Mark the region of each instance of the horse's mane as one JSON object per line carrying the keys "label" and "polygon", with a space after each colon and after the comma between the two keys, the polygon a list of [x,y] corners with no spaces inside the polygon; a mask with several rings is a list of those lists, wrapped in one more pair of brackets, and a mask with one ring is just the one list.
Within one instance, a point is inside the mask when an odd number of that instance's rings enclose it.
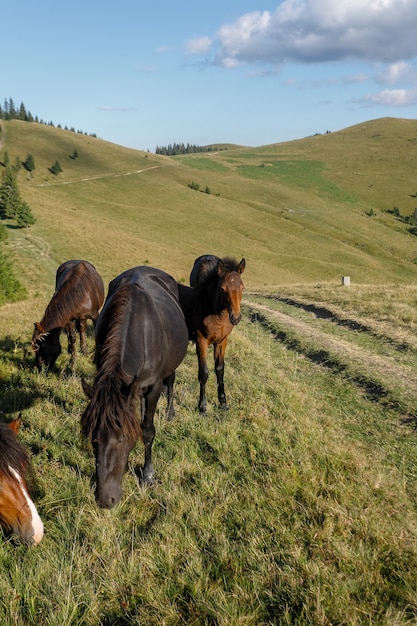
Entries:
{"label": "horse's mane", "polygon": [[132,442],[136,442],[141,433],[141,428],[138,420],[136,416],[136,398],[135,394],[126,395],[123,391],[123,386],[120,380],[116,376],[112,378],[103,378],[95,382],[93,389],[93,395],[89,404],[85,410],[81,418],[81,428],[83,435],[91,439],[94,432],[100,428],[114,431],[123,434]]}
{"label": "horse's mane", "polygon": [[15,434],[7,424],[0,423],[0,472],[8,476],[12,476],[11,468],[14,469],[23,476],[25,475],[29,465],[29,459],[26,450],[18,440]]}
{"label": "horse's mane", "polygon": [[94,289],[96,285],[96,276],[85,263],[81,262],[74,266],[66,279],[55,292],[46,308],[44,315],[40,323],[43,328],[50,330],[54,328],[64,328],[74,315],[74,309],[85,295],[86,291],[90,291]]}
{"label": "horse's mane", "polygon": [[122,371],[121,358],[121,345],[123,338],[124,323],[129,311],[131,303],[132,290],[140,288],[135,284],[126,284],[115,293],[103,310],[100,319],[100,329],[108,329],[102,340],[98,329],[94,360],[97,370],[91,401],[82,415],[81,422],[82,431],[86,437],[91,438],[94,431],[99,427],[111,429],[122,433],[135,442],[141,433],[135,410],[136,398],[135,389],[129,390],[129,385],[134,384]]}
{"label": "horse's mane", "polygon": [[[236,271],[238,271],[239,263],[241,263],[234,258],[228,256],[221,259],[224,267],[223,269],[223,273],[228,273]],[[216,271],[217,273],[217,268]]]}

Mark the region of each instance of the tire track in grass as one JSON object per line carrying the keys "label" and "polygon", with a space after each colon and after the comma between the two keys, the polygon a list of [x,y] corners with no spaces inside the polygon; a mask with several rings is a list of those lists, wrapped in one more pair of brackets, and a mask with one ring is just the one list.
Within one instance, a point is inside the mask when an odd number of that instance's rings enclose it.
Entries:
{"label": "tire track in grass", "polygon": [[344,373],[357,384],[361,386],[369,398],[398,406],[409,416],[414,413],[414,407],[417,403],[417,393],[413,391],[417,386],[417,376],[413,370],[395,362],[394,358],[374,354],[348,341],[339,338],[335,339],[324,332],[300,320],[262,304],[243,299],[242,304],[248,308],[253,321],[257,321],[273,332],[275,338],[283,342],[288,348],[299,352],[313,361],[332,370]]}
{"label": "tire track in grass", "polygon": [[401,350],[406,350],[410,349],[417,352],[417,339],[412,335],[404,333],[403,329],[396,329],[390,328],[388,335],[385,323],[374,320],[366,319],[366,320],[352,316],[347,317],[345,313],[339,309],[334,307],[330,308],[323,304],[318,304],[310,302],[306,302],[292,298],[252,292],[250,295],[256,298],[264,298],[283,303],[295,308],[311,313],[318,319],[327,320],[339,326],[352,330],[366,333],[372,335],[377,339],[387,340]]}

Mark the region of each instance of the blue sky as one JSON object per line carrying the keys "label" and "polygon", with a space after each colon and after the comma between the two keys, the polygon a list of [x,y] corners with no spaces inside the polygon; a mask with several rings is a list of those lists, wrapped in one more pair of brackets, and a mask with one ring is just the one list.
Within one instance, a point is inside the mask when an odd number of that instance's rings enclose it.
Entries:
{"label": "blue sky", "polygon": [[160,0],[143,3],[138,0],[52,2],[48,0],[21,0],[18,4],[4,3],[1,14],[0,102],[11,97],[18,106],[22,101],[32,113],[47,121],[97,135],[103,139],[133,148],[154,151],[157,145],[181,142],[203,145],[221,142],[258,146],[340,129],[368,120],[383,117],[417,118],[417,1],[412,0],[213,0],[209,2]]}

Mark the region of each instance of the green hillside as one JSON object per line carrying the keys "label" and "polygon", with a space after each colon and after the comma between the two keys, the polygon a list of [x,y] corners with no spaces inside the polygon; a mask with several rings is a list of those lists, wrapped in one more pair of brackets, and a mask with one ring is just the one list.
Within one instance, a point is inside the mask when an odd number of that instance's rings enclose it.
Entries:
{"label": "green hillside", "polygon": [[[6,149],[11,162],[33,155],[37,167],[30,175],[23,167],[19,175],[19,187],[38,221],[29,230],[10,230],[10,244],[23,270],[31,261],[31,276],[54,270],[65,258],[91,258],[107,280],[129,266],[148,263],[169,271],[179,280],[187,280],[191,264],[196,256],[207,251],[220,255],[229,254],[247,259],[246,286],[252,288],[277,288],[283,284],[340,283],[342,275],[349,275],[354,283],[411,283],[417,276],[417,238],[408,231],[409,227],[391,213],[396,206],[401,215],[411,214],[416,207],[417,120],[380,119],[333,133],[257,148],[232,148],[215,152],[169,158],[121,147],[96,138],[48,126],[18,121],[2,122],[1,155]],[[63,170],[57,177],[48,171],[57,159]],[[70,158],[76,150],[78,158]]]}
{"label": "green hillside", "polygon": [[[417,623],[417,338],[417,240],[403,218],[416,210],[416,121],[386,119],[303,140],[256,148],[231,147],[218,152],[169,158],[124,148],[95,138],[33,123],[1,122],[0,162],[6,150],[11,163],[33,154],[36,170],[19,170],[19,190],[36,217],[36,225],[23,230],[6,221],[9,251],[27,296],[0,306],[0,422],[22,415],[21,439],[32,459],[31,489],[46,532],[39,546],[29,549],[0,529],[0,624],[6,626],[114,626],[118,625],[303,626],[407,626]],[[153,459],[157,479],[151,489],[139,484],[145,449],[140,441],[131,452],[120,504],[111,510],[98,509],[94,497],[94,455],[91,447],[80,435],[80,420],[86,404],[81,380],[95,380],[93,324],[88,325],[89,355],[79,354],[73,368],[62,332],[62,352],[53,371],[37,372],[31,347],[33,322],[41,318],[52,295],[57,265],[67,258],[87,258],[94,263],[106,282],[131,265],[148,263],[170,271],[177,279],[187,281],[194,258],[205,251],[246,257],[242,319],[231,335],[226,354],[225,382],[230,409],[226,412],[218,408],[216,379],[210,353],[206,416],[199,414],[197,360],[192,342],[176,374],[175,420],[165,420],[166,399],[158,402]],[[63,172],[55,176],[48,170],[58,159]],[[350,275],[352,287],[341,287],[341,276]]]}

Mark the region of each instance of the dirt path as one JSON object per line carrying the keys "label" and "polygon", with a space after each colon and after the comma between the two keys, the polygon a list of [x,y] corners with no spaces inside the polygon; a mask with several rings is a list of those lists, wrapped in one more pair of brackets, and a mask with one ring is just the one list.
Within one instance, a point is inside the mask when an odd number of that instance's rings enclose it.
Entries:
{"label": "dirt path", "polygon": [[161,165],[157,165],[147,168],[131,172],[117,173],[99,175],[95,176],[87,177],[81,179],[68,181],[61,181],[49,183],[45,183],[34,185],[36,187],[46,187],[67,185],[94,180],[97,180],[107,178],[115,178],[140,174],[154,169],[161,168]]}
{"label": "dirt path", "polygon": [[15,239],[9,242],[9,244],[13,249],[18,250],[23,248],[31,250],[36,253],[37,257],[42,257],[40,258],[46,259],[50,258],[51,248],[50,244],[40,237],[30,234],[25,234],[24,238]]}
{"label": "dirt path", "polygon": [[253,313],[259,312],[267,318],[277,320],[282,327],[293,331],[299,336],[303,338],[303,344],[308,343],[314,351],[321,354],[320,362],[325,363],[323,353],[328,354],[329,362],[336,360],[342,365],[346,364],[359,375],[371,381],[383,383],[386,389],[400,388],[407,397],[414,398],[413,390],[417,388],[417,375],[410,369],[400,364],[393,358],[373,354],[363,348],[340,338],[333,338],[324,332],[286,314],[272,309],[265,305],[245,300],[241,302],[249,307]]}

